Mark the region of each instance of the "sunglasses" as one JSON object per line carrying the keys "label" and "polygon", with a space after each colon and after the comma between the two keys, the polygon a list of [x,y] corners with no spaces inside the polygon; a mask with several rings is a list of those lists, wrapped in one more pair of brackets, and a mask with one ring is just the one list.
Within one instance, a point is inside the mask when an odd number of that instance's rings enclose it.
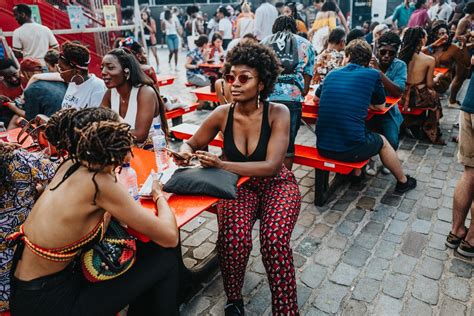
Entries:
{"label": "sunglasses", "polygon": [[248,82],[250,80],[254,78],[256,78],[245,74],[241,74],[237,76],[230,74],[228,74],[224,77],[227,83],[232,84],[237,80],[242,84],[244,84]]}
{"label": "sunglasses", "polygon": [[383,56],[385,56],[388,52],[389,56],[395,56],[396,52],[397,51],[389,50],[382,49],[381,51],[380,49],[380,55]]}
{"label": "sunglasses", "polygon": [[70,69],[64,70],[58,65],[56,65],[56,69],[59,73],[63,74],[61,73],[64,73],[74,70],[74,68]]}

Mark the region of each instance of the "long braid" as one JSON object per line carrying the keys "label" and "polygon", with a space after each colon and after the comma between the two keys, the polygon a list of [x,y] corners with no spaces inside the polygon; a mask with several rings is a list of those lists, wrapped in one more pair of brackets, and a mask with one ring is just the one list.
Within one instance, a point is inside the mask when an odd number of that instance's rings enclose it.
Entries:
{"label": "long braid", "polygon": [[413,28],[408,28],[403,36],[403,40],[401,50],[399,56],[399,58],[405,62],[408,65],[412,59],[414,54],[419,52],[421,48],[421,41],[425,36],[425,32],[423,28],[419,27]]}

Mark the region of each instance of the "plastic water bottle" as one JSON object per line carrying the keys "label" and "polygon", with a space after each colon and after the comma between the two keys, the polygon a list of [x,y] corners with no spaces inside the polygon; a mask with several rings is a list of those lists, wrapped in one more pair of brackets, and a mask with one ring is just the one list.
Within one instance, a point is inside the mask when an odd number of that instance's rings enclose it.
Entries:
{"label": "plastic water bottle", "polygon": [[139,201],[139,196],[137,179],[137,175],[135,171],[130,165],[130,163],[123,163],[121,172],[118,175],[118,181],[123,185],[124,185],[130,195],[135,201]]}
{"label": "plastic water bottle", "polygon": [[166,137],[164,133],[161,129],[161,124],[154,124],[154,131],[152,139],[155,154],[156,164],[158,168],[158,172],[162,172],[169,167],[168,156],[166,149],[167,145],[166,141]]}

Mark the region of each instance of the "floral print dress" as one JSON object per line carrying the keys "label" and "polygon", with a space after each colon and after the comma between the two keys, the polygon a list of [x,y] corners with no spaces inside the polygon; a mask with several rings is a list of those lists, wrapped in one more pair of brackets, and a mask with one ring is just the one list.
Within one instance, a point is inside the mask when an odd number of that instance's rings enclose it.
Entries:
{"label": "floral print dress", "polygon": [[326,49],[318,56],[315,64],[314,73],[312,84],[320,84],[328,73],[333,70],[337,68],[341,67],[344,57],[344,53],[338,51],[334,49]]}
{"label": "floral print dress", "polygon": [[37,195],[36,185],[46,183],[53,178],[56,165],[52,162],[37,155],[23,150],[14,150],[11,156],[6,163],[10,179],[1,179],[0,192],[0,300],[0,312],[4,311],[9,309],[10,281],[10,271],[14,250],[14,248],[7,247],[5,237],[17,230],[21,224],[25,221],[35,202]]}

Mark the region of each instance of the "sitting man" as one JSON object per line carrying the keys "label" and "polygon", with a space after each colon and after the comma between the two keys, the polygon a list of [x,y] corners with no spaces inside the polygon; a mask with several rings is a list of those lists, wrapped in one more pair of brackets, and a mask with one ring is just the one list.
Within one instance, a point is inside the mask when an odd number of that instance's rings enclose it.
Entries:
{"label": "sitting man", "polygon": [[[345,54],[349,64],[341,68],[331,71],[326,77],[322,85],[316,92],[320,98],[317,124],[316,125],[317,147],[321,155],[331,159],[348,162],[359,162],[364,161],[375,155],[379,154],[384,165],[390,170],[397,180],[396,192],[403,193],[416,188],[416,180],[403,172],[400,162],[395,151],[385,137],[379,134],[368,131],[365,124],[365,120],[369,109],[383,109],[385,105],[385,93],[381,78],[380,72],[373,69],[368,68],[372,55],[371,47],[366,41],[358,39],[351,42],[345,49]],[[354,176],[360,176],[361,171],[357,170]]]}
{"label": "sitting man", "polygon": [[[50,116],[60,109],[67,87],[64,82],[38,80],[28,86],[24,91],[22,104],[12,101],[5,104],[16,115],[9,124],[9,128],[17,127],[15,123],[18,116],[26,118],[28,120],[34,119],[39,114]],[[30,58],[24,58],[20,65],[21,78],[24,83],[27,83],[32,76],[39,73],[42,73],[42,67],[41,63],[38,59]]]}
{"label": "sitting man", "polygon": [[[386,95],[397,98],[402,96],[404,91],[407,78],[407,67],[405,63],[396,57],[401,43],[400,37],[395,32],[385,32],[378,40],[375,44],[376,50],[376,58],[371,58],[370,67],[380,72],[382,83],[385,89]],[[404,120],[398,106],[394,105],[385,115],[375,115],[366,123],[369,129],[384,135],[394,150],[398,150],[399,140],[399,136],[400,126]],[[377,175],[376,160],[371,158],[365,172],[370,175]],[[383,166],[382,171],[385,175],[391,172]]]}
{"label": "sitting man", "polygon": [[19,97],[22,93],[21,82],[20,77],[19,66],[14,58],[0,60],[0,122],[4,123],[4,125],[6,128],[14,115],[14,114],[7,106],[3,106],[4,101],[14,100]]}

